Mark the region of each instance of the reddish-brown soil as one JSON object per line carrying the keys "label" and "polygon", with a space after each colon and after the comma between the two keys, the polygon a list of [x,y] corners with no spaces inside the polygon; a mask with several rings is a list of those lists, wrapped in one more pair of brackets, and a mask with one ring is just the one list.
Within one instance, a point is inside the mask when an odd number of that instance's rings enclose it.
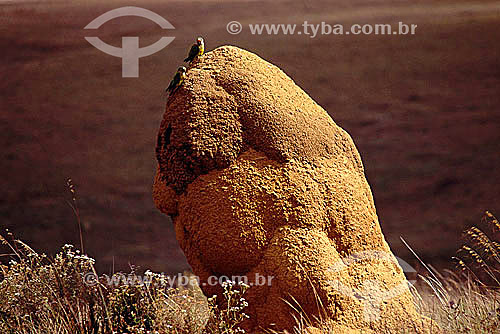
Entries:
{"label": "reddish-brown soil", "polygon": [[[101,53],[83,39],[91,34],[82,28],[101,13],[132,2],[110,1],[103,5],[98,2],[1,2],[0,7],[0,93],[0,133],[2,186],[0,190],[0,229],[7,228],[39,250],[53,252],[65,243],[79,244],[76,223],[67,201],[70,197],[65,185],[69,176],[76,186],[87,251],[97,259],[100,270],[124,269],[131,263],[161,271],[179,271],[187,265],[174,237],[172,226],[153,206],[151,187],[156,165],[154,150],[157,131],[164,109],[163,91],[197,35],[204,35],[208,50],[224,44],[233,44],[248,49],[280,67],[329,112],[337,123],[351,134],[362,156],[368,180],[372,188],[382,228],[394,252],[411,262],[411,257],[398,238],[402,235],[424,259],[440,266],[449,266],[463,229],[480,221],[483,210],[499,210],[500,187],[500,10],[497,1],[454,2],[442,1],[306,1],[257,1],[135,2],[137,6],[148,8],[167,18],[176,28],[165,33],[157,25],[142,18],[120,18],[106,23],[96,34],[108,43],[120,46],[122,36],[139,36],[141,46],[149,45],[165,34],[177,37],[173,43],[157,54],[140,59],[140,78],[121,78],[121,59]],[[400,21],[418,24],[416,36],[323,36],[251,35],[246,25],[250,23],[295,23],[299,25],[305,20],[311,23],[392,23]],[[226,33],[226,23],[233,20],[241,21],[245,28],[239,36]]]}

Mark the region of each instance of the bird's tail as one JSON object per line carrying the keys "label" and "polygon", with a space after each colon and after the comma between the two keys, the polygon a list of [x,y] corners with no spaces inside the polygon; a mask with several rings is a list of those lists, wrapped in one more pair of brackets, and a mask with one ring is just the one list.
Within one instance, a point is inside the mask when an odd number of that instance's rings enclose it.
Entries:
{"label": "bird's tail", "polygon": [[166,100],[168,99],[169,93],[166,88],[161,94],[162,101],[163,100],[167,101]]}

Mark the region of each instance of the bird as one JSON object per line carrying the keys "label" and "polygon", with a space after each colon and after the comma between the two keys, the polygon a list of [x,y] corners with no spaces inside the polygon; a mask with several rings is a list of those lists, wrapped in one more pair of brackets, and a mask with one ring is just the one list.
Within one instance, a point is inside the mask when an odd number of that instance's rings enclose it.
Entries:
{"label": "bird", "polygon": [[166,89],[166,92],[170,94],[169,95],[175,91],[183,82],[185,78],[186,74],[186,67],[182,66],[178,68],[176,73],[171,81],[169,85]]}
{"label": "bird", "polygon": [[192,63],[194,59],[198,57],[199,56],[203,55],[204,51],[204,40],[202,37],[198,37],[196,43],[197,44],[193,44],[189,52],[188,57],[183,61],[187,62]]}

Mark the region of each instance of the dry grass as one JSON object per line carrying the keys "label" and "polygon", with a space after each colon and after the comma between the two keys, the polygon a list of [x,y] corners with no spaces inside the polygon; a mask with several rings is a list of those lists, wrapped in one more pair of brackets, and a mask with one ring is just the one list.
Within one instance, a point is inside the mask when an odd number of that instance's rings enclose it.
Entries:
{"label": "dry grass", "polygon": [[111,277],[104,275],[96,279],[97,275],[94,266],[94,260],[82,254],[70,245],[65,245],[60,252],[52,259],[36,252],[19,240],[7,239],[0,236],[1,242],[9,248],[12,260],[6,265],[1,265],[0,298],[0,333],[62,334],[137,333],[236,333],[241,331],[237,325],[246,317],[244,310],[247,304],[242,296],[246,290],[245,286],[224,285],[224,295],[226,308],[220,309],[214,304],[214,298],[206,299],[196,285],[174,288],[170,287],[168,277],[147,271],[139,277],[134,268],[127,274],[116,274]]}
{"label": "dry grass", "polygon": [[[223,296],[226,307],[220,309],[215,302],[216,296],[206,299],[196,283],[172,288],[167,276],[147,271],[140,276],[133,267],[128,274],[120,273],[110,277],[105,275],[98,277],[94,268],[94,260],[83,254],[70,245],[65,245],[53,259],[36,252],[23,242],[16,240],[9,234],[7,238],[0,236],[0,240],[10,251],[2,256],[10,257],[10,262],[0,267],[0,333],[63,334],[138,333],[245,333],[238,325],[247,317],[245,313],[246,302],[243,296],[248,287],[244,285],[236,286],[230,282],[225,283]],[[456,259],[461,272],[456,273],[450,272],[440,275],[430,268],[427,276],[420,276],[422,284],[414,290],[416,304],[421,313],[433,319],[444,333],[495,333],[500,331],[500,248],[496,238],[500,230],[500,222],[488,211],[483,220],[489,230],[485,232],[476,226],[465,232],[467,242],[459,252],[460,258]],[[295,333],[306,333],[311,321],[298,313]],[[327,334],[336,332],[324,321],[320,329]]]}
{"label": "dry grass", "polygon": [[499,242],[500,224],[493,214],[486,212],[483,221],[485,231],[475,226],[464,232],[466,242],[458,252],[459,257],[455,258],[460,272],[456,273],[448,271],[444,275],[440,275],[431,269],[430,275],[426,277],[421,277],[424,284],[420,289],[420,294],[416,299],[418,305],[422,312],[436,321],[446,333],[500,333],[500,251]]}
{"label": "dry grass", "polygon": [[428,289],[421,288],[420,294],[417,303],[422,313],[433,319],[442,329],[444,333],[448,334],[468,333],[472,334],[479,333],[498,333],[500,330],[500,296],[496,290],[481,288],[472,278],[458,275],[448,272],[446,278],[439,275],[439,281],[429,278],[425,278]]}

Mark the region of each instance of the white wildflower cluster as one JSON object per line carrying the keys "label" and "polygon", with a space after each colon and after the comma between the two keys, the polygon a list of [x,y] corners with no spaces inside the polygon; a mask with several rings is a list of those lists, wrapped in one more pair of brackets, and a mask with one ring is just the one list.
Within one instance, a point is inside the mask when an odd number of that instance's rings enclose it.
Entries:
{"label": "white wildflower cluster", "polygon": [[90,265],[94,265],[95,263],[95,259],[92,258],[87,256],[88,255],[82,254],[84,255],[75,255],[75,260],[80,261],[84,263],[86,263]]}
{"label": "white wildflower cluster", "polygon": [[219,310],[216,301],[217,297],[215,296],[208,298],[209,305],[214,309],[217,325],[217,329],[216,331],[230,334],[245,333],[245,331],[238,325],[243,321],[250,317],[243,310],[248,307],[248,303],[243,296],[246,291],[249,287],[249,285],[243,282],[237,283],[229,280],[221,283],[223,290],[223,296],[225,300],[226,308],[225,310]]}

